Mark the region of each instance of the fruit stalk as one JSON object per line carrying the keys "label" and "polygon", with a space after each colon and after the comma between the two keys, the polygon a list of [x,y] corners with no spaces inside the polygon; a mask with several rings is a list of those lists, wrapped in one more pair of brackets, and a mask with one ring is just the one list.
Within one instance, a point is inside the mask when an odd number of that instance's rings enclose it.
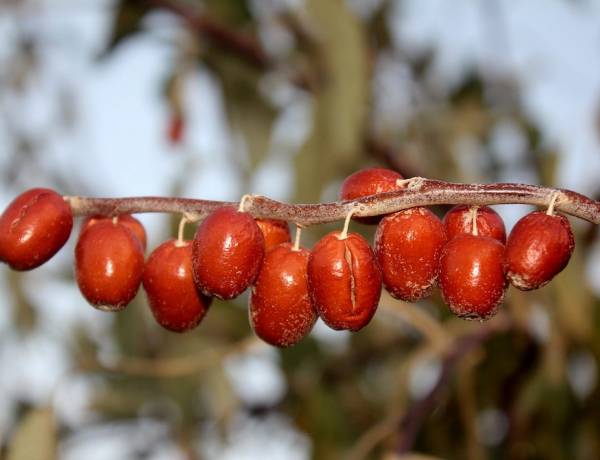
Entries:
{"label": "fruit stalk", "polygon": [[[314,225],[343,220],[352,209],[355,216],[362,217],[382,215],[417,206],[464,204],[473,205],[526,204],[540,206],[547,206],[554,195],[558,193],[554,210],[577,217],[595,224],[600,224],[600,202],[573,191],[523,184],[507,183],[477,184],[454,183],[423,178],[418,187],[373,195],[354,200],[314,204],[288,204],[257,195],[250,195],[244,203],[244,210],[257,218],[281,219],[304,226]],[[68,202],[75,216],[92,215],[111,215],[154,212],[187,213],[188,217],[196,221],[201,220],[214,210],[225,205],[237,206],[240,202],[229,202],[167,197],[99,198],[75,196],[67,196],[63,198]]]}

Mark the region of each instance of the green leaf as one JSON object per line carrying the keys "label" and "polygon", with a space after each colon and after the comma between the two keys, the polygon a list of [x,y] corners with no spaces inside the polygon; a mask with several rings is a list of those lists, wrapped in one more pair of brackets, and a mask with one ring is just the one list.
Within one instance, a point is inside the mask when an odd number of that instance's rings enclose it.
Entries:
{"label": "green leaf", "polygon": [[30,411],[23,419],[17,429],[9,448],[7,460],[53,460],[57,458],[57,436],[54,415],[51,408],[41,408]]}

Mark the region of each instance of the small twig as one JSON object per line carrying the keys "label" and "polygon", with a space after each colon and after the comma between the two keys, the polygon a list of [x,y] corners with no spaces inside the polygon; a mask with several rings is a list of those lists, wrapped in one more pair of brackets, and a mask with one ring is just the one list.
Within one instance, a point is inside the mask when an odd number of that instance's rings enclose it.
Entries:
{"label": "small twig", "polygon": [[396,450],[397,454],[404,454],[411,450],[419,430],[423,422],[434,409],[443,390],[448,387],[448,382],[457,364],[462,358],[500,332],[507,330],[510,325],[510,320],[505,316],[498,316],[493,320],[480,327],[473,333],[459,338],[443,359],[440,375],[437,382],[428,394],[409,407],[399,424],[399,437]]}
{"label": "small twig", "polygon": [[183,19],[191,29],[199,33],[206,39],[220,48],[240,58],[252,66],[261,70],[265,70],[269,68],[271,62],[258,40],[254,37],[229,28],[205,16],[198,13],[198,9],[185,2],[174,0],[146,0],[147,4],[154,7],[163,8],[177,15]]}
{"label": "small twig", "polygon": [[301,238],[302,226],[298,225],[296,225],[296,229],[295,236],[294,244],[292,250],[298,252],[296,251],[300,251],[300,242]]}
{"label": "small twig", "polygon": [[[245,205],[245,211],[258,218],[269,218],[280,219],[306,226],[343,220],[352,209],[355,216],[361,217],[381,215],[417,206],[427,206],[445,204],[492,205],[503,204],[526,204],[544,207],[548,206],[548,196],[556,192],[556,189],[531,185],[506,183],[482,184],[465,184],[423,179],[418,190],[406,189],[365,197],[357,200],[314,204],[289,204],[280,202],[261,196],[252,196],[252,200]],[[96,198],[72,196],[66,197],[75,215],[102,215],[111,216],[120,214],[154,212],[187,213],[195,220],[201,219],[217,208],[226,205],[234,206],[239,203],[178,198],[144,197],[118,198]],[[555,203],[555,209],[596,224],[600,224],[600,203],[573,191],[560,189],[561,199]]]}

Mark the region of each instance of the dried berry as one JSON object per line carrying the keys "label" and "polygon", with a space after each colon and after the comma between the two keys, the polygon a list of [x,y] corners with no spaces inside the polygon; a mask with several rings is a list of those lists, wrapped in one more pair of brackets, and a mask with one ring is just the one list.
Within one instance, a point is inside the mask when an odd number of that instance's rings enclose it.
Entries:
{"label": "dried berry", "polygon": [[437,279],[439,270],[439,261],[442,249],[447,240],[444,227],[439,218],[425,207],[415,207],[386,216],[380,223],[375,234],[375,253],[383,275],[383,284],[393,297],[407,301],[415,301],[425,297],[430,294]]}
{"label": "dried berry", "polygon": [[510,233],[506,244],[505,267],[507,276],[512,285],[522,290],[529,290],[536,289],[544,285],[565,268],[569,261],[575,245],[574,238],[568,219],[559,214],[549,215],[545,212],[537,211],[528,214],[519,220]]}
{"label": "dried berry", "polygon": [[496,239],[503,244],[506,242],[506,234],[504,222],[497,212],[488,206],[480,206],[474,207],[466,205],[459,205],[453,207],[445,216],[443,220],[444,225],[448,239],[452,239],[457,236],[465,234],[473,234],[473,209],[476,209],[476,217],[477,221],[478,235],[490,237]]}
{"label": "dried berry", "polygon": [[444,248],[440,262],[440,270],[439,283],[443,299],[453,313],[462,318],[473,320],[485,320],[494,315],[503,300],[507,284],[505,278],[503,268],[504,245],[497,240],[489,237],[472,235],[460,235],[448,242]]}
{"label": "dried berry", "polygon": [[367,325],[376,311],[381,292],[381,272],[368,242],[361,236],[355,233],[349,233],[345,239],[340,231],[334,231],[322,238],[315,246],[309,260],[308,271],[309,287],[314,304],[320,316],[327,325],[334,329],[345,329],[356,331]]}
{"label": "dried berry", "polygon": [[252,288],[249,303],[249,313],[252,326],[256,334],[267,343],[280,347],[288,347],[296,344],[310,332],[317,318],[317,314],[309,294],[307,268],[310,252],[302,248],[295,251],[290,243],[284,243],[269,251],[266,255],[260,272],[255,284]]}
{"label": "dried berry", "polygon": [[[360,170],[347,177],[343,182],[340,191],[340,200],[352,200],[375,194],[394,191],[401,187],[397,184],[397,180],[402,180],[403,176],[395,171],[383,168],[374,167]],[[374,216],[372,217],[354,217],[357,221],[367,224],[376,224],[381,220],[381,216]]]}

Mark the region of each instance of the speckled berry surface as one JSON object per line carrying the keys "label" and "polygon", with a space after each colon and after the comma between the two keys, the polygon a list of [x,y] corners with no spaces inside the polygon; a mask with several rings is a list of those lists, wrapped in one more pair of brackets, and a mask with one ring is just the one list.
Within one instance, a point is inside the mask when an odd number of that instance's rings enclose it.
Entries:
{"label": "speckled berry surface", "polygon": [[461,235],[451,240],[445,245],[440,262],[440,269],[439,284],[444,301],[452,312],[463,319],[476,320],[486,320],[493,316],[503,301],[507,285],[503,268],[504,245],[494,238],[471,235]]}
{"label": "speckled berry surface", "polygon": [[386,289],[393,297],[406,301],[415,301],[430,295],[438,277],[439,269],[439,261],[442,249],[447,240],[445,230],[439,218],[425,207],[415,207],[386,216],[380,223],[375,234],[375,253],[383,275],[383,284]]}
{"label": "speckled berry surface", "polygon": [[569,221],[566,217],[558,214],[549,215],[541,211],[537,211],[528,214],[518,221],[510,233],[506,244],[505,267],[508,278],[512,285],[522,290],[536,289],[543,286],[566,267],[574,250],[575,242]]}
{"label": "speckled berry surface", "polygon": [[194,282],[192,272],[192,250],[191,241],[184,241],[178,244],[176,240],[169,240],[157,247],[150,255],[145,265],[143,275],[143,286],[148,299],[148,303],[155,319],[164,328],[174,332],[185,332],[197,327],[206,314],[211,302],[211,298],[205,296],[197,288]]}
{"label": "speckled berry surface", "polygon": [[192,253],[193,275],[197,286],[205,295],[227,300],[237,297],[253,283],[259,272],[265,252],[265,246],[263,234],[250,214],[241,212],[230,206],[225,206],[214,211],[199,226],[193,241]]}
{"label": "speckled berry surface", "polygon": [[329,327],[337,330],[344,329],[356,331],[367,325],[375,313],[381,293],[382,276],[374,255],[368,243],[361,235],[354,233],[349,233],[345,239],[340,239],[341,232],[335,231],[323,237],[314,247],[309,260],[308,271],[309,287],[314,304],[320,316]]}
{"label": "speckled berry surface", "polygon": [[317,313],[309,293],[307,269],[310,252],[303,248],[295,251],[290,243],[283,243],[268,252],[264,259],[262,267],[255,284],[251,289],[251,294],[249,300],[249,312],[250,322],[256,335],[269,344],[280,347],[288,347],[296,344],[310,332],[317,318]]}
{"label": "speckled berry surface", "polygon": [[144,257],[141,243],[131,230],[123,225],[108,220],[99,222],[93,225],[80,235],[75,250],[75,275],[80,290],[89,303],[101,310],[108,311],[116,311],[125,308],[135,296],[140,286],[144,265]]}
{"label": "speckled berry surface", "polygon": [[[471,210],[473,206],[463,205],[457,205],[450,209],[444,217],[443,222],[448,239],[461,235],[473,233],[473,216]],[[478,235],[490,237],[496,239],[504,245],[506,241],[506,232],[504,223],[501,217],[495,210],[488,206],[478,206],[476,219],[477,225]]]}
{"label": "speckled berry surface", "polygon": [[41,188],[35,188],[22,193],[10,203],[0,217],[0,261],[7,263],[13,270],[30,270],[43,264],[61,249],[68,239],[72,230],[73,220],[71,209],[61,196],[52,190]]}
{"label": "speckled berry surface", "polygon": [[[403,176],[397,172],[386,168],[373,167],[360,170],[347,177],[343,182],[340,189],[340,200],[351,200],[375,194],[383,193],[397,190],[400,188],[397,184],[397,180],[403,179]],[[381,220],[381,216],[375,216],[371,217],[354,217],[352,218],[362,223],[372,225],[376,224]]]}

